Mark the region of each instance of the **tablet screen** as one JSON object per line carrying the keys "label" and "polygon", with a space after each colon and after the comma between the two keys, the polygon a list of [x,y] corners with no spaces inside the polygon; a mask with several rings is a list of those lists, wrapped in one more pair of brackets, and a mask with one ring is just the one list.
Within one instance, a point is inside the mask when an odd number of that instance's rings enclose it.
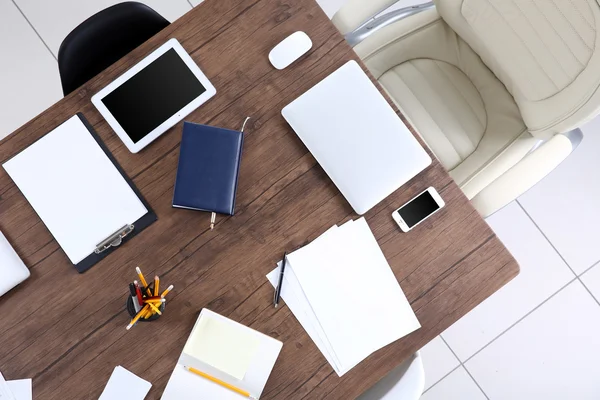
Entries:
{"label": "tablet screen", "polygon": [[170,49],[165,53],[102,99],[104,105],[135,144],[207,90],[187,66],[174,49]]}

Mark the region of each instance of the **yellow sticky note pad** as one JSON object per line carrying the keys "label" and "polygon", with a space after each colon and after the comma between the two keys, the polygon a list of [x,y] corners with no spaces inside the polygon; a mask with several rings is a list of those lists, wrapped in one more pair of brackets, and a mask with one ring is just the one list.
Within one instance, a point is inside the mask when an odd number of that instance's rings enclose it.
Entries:
{"label": "yellow sticky note pad", "polygon": [[184,348],[185,353],[239,380],[243,380],[248,369],[259,348],[260,340],[252,331],[246,331],[235,325],[209,317],[203,316],[193,334]]}

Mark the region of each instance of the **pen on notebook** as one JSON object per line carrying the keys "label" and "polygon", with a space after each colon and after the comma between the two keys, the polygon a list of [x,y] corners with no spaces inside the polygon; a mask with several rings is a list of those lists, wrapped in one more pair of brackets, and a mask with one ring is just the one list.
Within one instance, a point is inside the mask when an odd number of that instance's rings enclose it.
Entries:
{"label": "pen on notebook", "polygon": [[194,368],[193,367],[185,366],[186,370],[209,380],[243,396],[247,397],[251,399],[255,399],[249,392],[245,391],[234,386],[210,375]]}
{"label": "pen on notebook", "polygon": [[275,308],[277,308],[280,300],[281,292],[286,264],[286,259],[287,253],[284,253],[282,264],[280,271],[279,279],[278,284],[275,290],[274,304]]}
{"label": "pen on notebook", "polygon": [[215,225],[216,219],[216,213],[214,212],[211,213],[211,218],[210,229],[213,230]]}

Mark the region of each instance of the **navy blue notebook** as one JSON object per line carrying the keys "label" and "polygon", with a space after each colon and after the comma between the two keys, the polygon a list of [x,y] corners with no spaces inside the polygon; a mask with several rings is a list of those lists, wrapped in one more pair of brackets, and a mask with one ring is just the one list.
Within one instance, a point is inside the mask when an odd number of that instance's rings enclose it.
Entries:
{"label": "navy blue notebook", "polygon": [[243,133],[238,131],[185,122],[181,141],[179,161],[173,200],[173,207],[192,209],[234,215],[235,201],[243,142]]}

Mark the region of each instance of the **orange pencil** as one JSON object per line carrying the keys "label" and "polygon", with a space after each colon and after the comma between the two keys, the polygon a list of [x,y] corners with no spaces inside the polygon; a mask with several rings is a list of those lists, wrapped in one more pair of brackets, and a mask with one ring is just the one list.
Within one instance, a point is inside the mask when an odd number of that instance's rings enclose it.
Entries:
{"label": "orange pencil", "polygon": [[154,281],[154,296],[158,296],[159,295],[159,291],[160,279],[158,276],[155,276]]}
{"label": "orange pencil", "polygon": [[160,315],[162,315],[162,313],[155,305],[151,303],[147,303],[148,307],[149,305],[151,309],[155,311],[154,312]]}
{"label": "orange pencil", "polygon": [[199,370],[188,366],[183,367],[190,372],[200,376],[228,389],[250,399],[255,399],[250,393],[244,390],[238,388],[230,384],[212,376]]}
{"label": "orange pencil", "polygon": [[148,290],[148,285],[146,280],[139,267],[136,267],[136,271],[140,280],[141,283],[145,289],[146,292],[148,296],[150,296],[152,295],[149,289]]}
{"label": "orange pencil", "polygon": [[165,298],[165,297],[169,292],[173,290],[174,286],[172,285],[171,285],[162,293],[161,297],[164,298]]}
{"label": "orange pencil", "polygon": [[146,311],[149,309],[150,305],[148,304],[142,308],[136,315],[132,320],[128,326],[125,328],[128,330],[130,330]]}

